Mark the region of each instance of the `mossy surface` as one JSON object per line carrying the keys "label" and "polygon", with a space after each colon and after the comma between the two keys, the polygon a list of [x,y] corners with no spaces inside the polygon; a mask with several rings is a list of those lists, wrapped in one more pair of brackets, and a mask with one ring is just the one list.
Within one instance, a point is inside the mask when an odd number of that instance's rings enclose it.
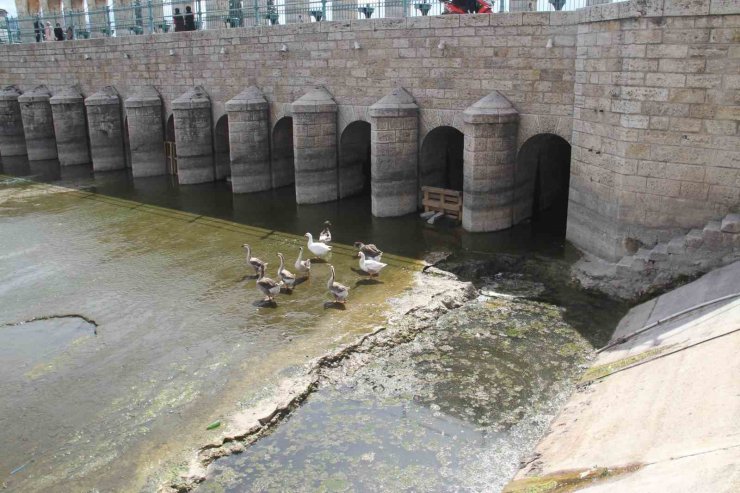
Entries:
{"label": "mossy surface", "polygon": [[581,376],[581,383],[588,383],[605,377],[614,372],[632,365],[659,355],[668,351],[675,347],[675,345],[666,345],[650,349],[634,355],[614,361],[610,363],[591,367]]}
{"label": "mossy surface", "polygon": [[627,466],[611,468],[606,467],[559,472],[543,476],[522,479],[511,482],[504,489],[502,493],[571,493],[620,476],[638,471],[642,466],[638,464],[627,465]]}

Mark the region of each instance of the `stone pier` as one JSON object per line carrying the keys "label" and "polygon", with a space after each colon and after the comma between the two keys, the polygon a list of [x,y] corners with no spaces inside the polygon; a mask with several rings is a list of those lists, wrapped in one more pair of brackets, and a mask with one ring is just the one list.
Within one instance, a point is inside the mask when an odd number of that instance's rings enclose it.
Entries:
{"label": "stone pier", "polygon": [[162,116],[162,102],[159,92],[152,86],[142,86],[133,95],[126,99],[124,103],[126,110],[130,149],[131,149],[131,164],[133,177],[157,176],[166,174],[166,167],[164,147],[164,134]]}
{"label": "stone pier", "polygon": [[228,113],[229,127],[230,158],[232,191],[236,193],[244,193],[269,190],[272,186],[269,146],[269,128],[268,103],[259,88],[252,86],[226,103],[226,109]]}
{"label": "stone pier", "polygon": [[464,147],[463,226],[467,231],[476,232],[495,231],[513,226],[514,175],[517,147],[518,113],[509,101],[498,92],[494,91],[465,110],[463,114],[465,141]]}
{"label": "stone pier", "polygon": [[320,87],[310,91],[292,104],[294,137],[295,175],[296,199],[298,204],[318,203],[336,200],[338,196],[337,141],[337,104],[326,89]]}
{"label": "stone pier", "polygon": [[121,104],[118,92],[112,86],[108,86],[85,99],[87,111],[91,152],[94,171],[105,171],[126,168],[121,115]]}
{"label": "stone pier", "polygon": [[43,161],[57,158],[57,149],[55,137],[52,111],[50,102],[51,94],[49,90],[44,84],[18,96],[18,101],[20,105],[27,151],[29,161]]}
{"label": "stone pier", "polygon": [[172,102],[172,108],[174,116],[175,131],[178,165],[178,180],[180,184],[194,184],[214,181],[215,177],[213,147],[211,104],[209,96],[202,87],[197,86],[183,94]]}
{"label": "stone pier", "polygon": [[79,88],[74,86],[62,90],[50,98],[59,164],[65,166],[87,164],[91,162],[87,136],[87,128],[84,98]]}
{"label": "stone pier", "polygon": [[22,93],[16,85],[11,85],[0,91],[0,155],[4,158],[18,156],[25,156],[27,151],[20,106],[18,100]]}
{"label": "stone pier", "polygon": [[379,100],[369,108],[371,124],[371,190],[372,214],[377,217],[397,216],[415,212],[417,208],[418,184],[418,141],[419,109],[413,97],[402,88],[396,88],[388,95]]}

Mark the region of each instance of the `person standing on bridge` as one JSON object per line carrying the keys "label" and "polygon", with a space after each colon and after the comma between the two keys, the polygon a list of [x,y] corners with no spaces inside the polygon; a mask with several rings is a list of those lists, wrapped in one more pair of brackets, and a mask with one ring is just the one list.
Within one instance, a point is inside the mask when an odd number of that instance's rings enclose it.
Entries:
{"label": "person standing on bridge", "polygon": [[37,16],[33,24],[34,30],[35,32],[36,42],[41,42],[43,38],[43,23],[38,16]]}
{"label": "person standing on bridge", "polygon": [[54,28],[54,32],[55,40],[58,41],[64,41],[64,31],[60,24],[61,23],[56,23],[56,27]]}
{"label": "person standing on bridge", "polygon": [[192,31],[196,30],[195,20],[194,19],[194,15],[190,6],[186,6],[186,10],[184,22],[186,31]]}
{"label": "person standing on bridge", "polygon": [[185,31],[184,20],[179,8],[175,8],[173,17],[174,31],[176,32]]}

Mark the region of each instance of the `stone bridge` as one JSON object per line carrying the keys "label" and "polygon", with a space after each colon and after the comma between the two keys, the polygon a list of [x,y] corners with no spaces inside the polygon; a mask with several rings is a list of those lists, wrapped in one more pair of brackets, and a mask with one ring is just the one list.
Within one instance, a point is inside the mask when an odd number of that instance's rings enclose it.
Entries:
{"label": "stone bridge", "polygon": [[231,177],[233,193],[247,193],[294,184],[298,204],[336,200],[369,189],[375,216],[392,216],[416,212],[423,184],[464,190],[463,227],[471,232],[506,229],[561,198],[568,200],[567,238],[581,249],[611,261],[731,213],[740,205],[740,4],[729,0],[641,0],[589,7],[576,11],[354,20],[0,46],[0,82],[10,86],[0,94],[0,154],[5,161],[21,154],[33,160],[58,158],[62,166],[92,162],[95,171],[130,167],[135,178],[166,173],[164,141],[176,141],[179,182],[184,185]]}

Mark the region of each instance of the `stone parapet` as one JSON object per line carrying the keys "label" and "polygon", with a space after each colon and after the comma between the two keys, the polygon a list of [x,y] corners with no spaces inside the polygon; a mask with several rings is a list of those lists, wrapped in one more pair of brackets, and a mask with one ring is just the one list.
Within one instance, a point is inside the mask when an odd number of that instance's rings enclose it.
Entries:
{"label": "stone parapet", "polygon": [[268,102],[259,88],[252,86],[247,89],[226,103],[226,109],[228,113],[231,175],[232,191],[236,193],[245,193],[269,190],[272,186],[272,181],[270,161]]}
{"label": "stone parapet", "polygon": [[73,86],[59,91],[50,98],[50,102],[52,110],[55,136],[59,162],[63,166],[87,164],[91,162],[87,134],[87,123],[84,99],[79,87]]}
{"label": "stone parapet", "polygon": [[209,96],[203,87],[197,86],[187,91],[171,103],[174,116],[178,169],[178,180],[180,184],[194,184],[214,181],[215,177],[213,147],[211,101]]}
{"label": "stone parapet", "polygon": [[317,87],[292,103],[294,143],[296,201],[299,204],[318,203],[336,200],[338,196],[337,169],[337,105],[329,92],[324,87]]}
{"label": "stone parapet", "polygon": [[50,101],[51,93],[45,85],[40,85],[31,90],[24,93],[17,98],[20,105],[28,157],[29,161],[43,161],[57,158],[57,150],[54,129],[53,116]]}
{"label": "stone parapet", "polygon": [[418,184],[418,157],[419,109],[413,97],[404,88],[397,88],[371,106],[368,111],[371,121],[371,190],[372,214],[378,217],[397,216],[415,212],[417,208]]}
{"label": "stone parapet", "polygon": [[131,165],[133,177],[157,176],[166,174],[166,169],[164,145],[164,134],[162,116],[162,101],[159,92],[152,86],[142,86],[124,102],[131,154]]}
{"label": "stone parapet", "polygon": [[107,86],[85,99],[85,104],[87,111],[90,144],[90,148],[94,171],[106,171],[126,168],[123,138],[123,133],[120,96],[114,87]]}
{"label": "stone parapet", "polygon": [[25,156],[27,151],[20,105],[18,99],[22,93],[18,87],[13,84],[4,88],[0,93],[0,156],[7,158],[13,156]]}

